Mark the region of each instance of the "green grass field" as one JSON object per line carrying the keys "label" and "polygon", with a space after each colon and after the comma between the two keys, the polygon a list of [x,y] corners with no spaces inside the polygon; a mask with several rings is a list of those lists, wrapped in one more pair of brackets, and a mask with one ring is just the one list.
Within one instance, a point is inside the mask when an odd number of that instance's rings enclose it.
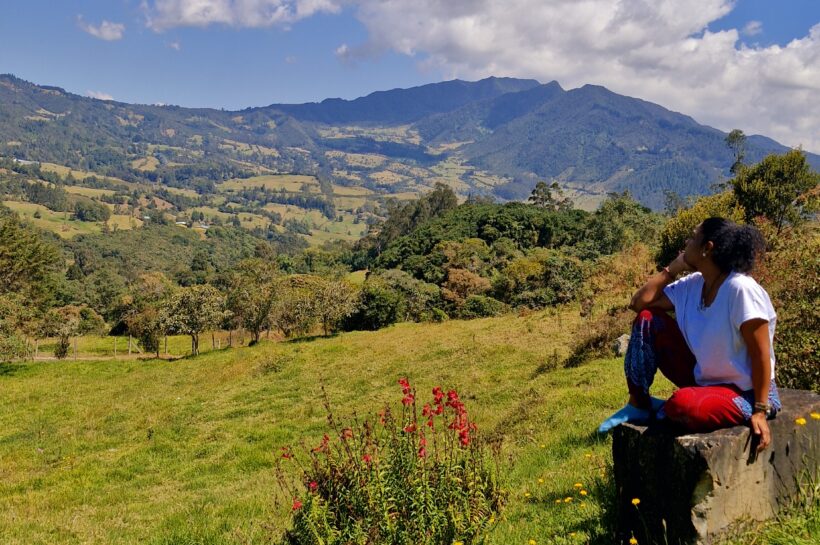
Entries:
{"label": "green grass field", "polygon": [[263,187],[273,189],[284,189],[290,192],[300,192],[303,185],[307,185],[311,192],[317,193],[320,191],[318,181],[313,176],[299,175],[264,175],[241,179],[235,179],[220,183],[217,187],[219,191],[239,191],[246,187],[250,188],[257,187]]}
{"label": "green grass field", "polygon": [[[212,351],[201,356],[173,361],[65,361],[6,365],[0,368],[0,531],[3,544],[189,544],[266,543],[288,523],[289,505],[276,502],[273,468],[282,445],[311,447],[327,429],[319,389],[325,387],[337,419],[376,413],[387,401],[396,404],[401,396],[395,380],[406,375],[418,389],[422,400],[434,385],[458,389],[481,431],[504,435],[503,465],[510,494],[508,506],[489,537],[492,544],[563,543],[604,543],[602,511],[610,492],[610,442],[592,433],[600,420],[625,401],[621,364],[613,359],[596,360],[578,368],[539,372],[554,356],[563,357],[581,321],[575,308],[564,311],[437,324],[400,324],[384,330]],[[792,537],[815,529],[806,539],[820,538],[817,512],[787,519]],[[659,380],[658,392],[670,392],[669,383]],[[758,541],[801,544],[817,543],[816,541]],[[588,494],[583,497],[573,483],[581,483]],[[782,531],[783,524],[766,527]]]}
{"label": "green grass field", "polygon": [[[103,228],[103,222],[85,222],[72,219],[72,214],[67,212],[55,212],[41,205],[26,202],[14,201],[2,201],[3,205],[16,212],[24,219],[42,229],[53,232],[66,239],[82,234],[100,233]],[[141,226],[144,222],[126,215],[112,215],[108,222],[111,229],[128,229]],[[33,215],[39,211],[39,219]]]}

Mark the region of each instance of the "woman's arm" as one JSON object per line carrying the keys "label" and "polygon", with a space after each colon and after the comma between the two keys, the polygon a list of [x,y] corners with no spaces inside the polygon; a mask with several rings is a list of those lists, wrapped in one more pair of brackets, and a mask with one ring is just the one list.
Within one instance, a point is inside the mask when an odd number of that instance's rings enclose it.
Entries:
{"label": "woman's arm", "polygon": [[[746,345],[751,361],[752,381],[756,403],[768,404],[768,400],[771,378],[770,342],[767,321],[761,318],[755,318],[741,324],[740,331]],[[755,434],[760,436],[759,450],[766,448],[771,442],[770,432],[767,421],[768,415],[761,411],[754,411],[751,420],[752,429]]]}
{"label": "woman's arm", "polygon": [[673,310],[672,303],[663,291],[664,287],[674,281],[678,274],[689,269],[683,259],[682,252],[667,268],[654,275],[634,294],[630,303],[629,308],[638,312],[650,307],[665,310]]}

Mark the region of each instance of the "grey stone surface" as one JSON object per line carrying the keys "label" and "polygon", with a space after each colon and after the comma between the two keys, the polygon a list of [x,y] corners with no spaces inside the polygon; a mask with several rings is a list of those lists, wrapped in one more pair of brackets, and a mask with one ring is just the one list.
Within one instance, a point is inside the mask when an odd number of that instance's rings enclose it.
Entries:
{"label": "grey stone surface", "polygon": [[[820,396],[811,392],[783,389],[780,393],[784,408],[769,424],[772,434],[772,444],[758,455],[753,455],[756,446],[749,426],[738,426],[709,433],[680,435],[663,422],[646,427],[627,424],[615,428],[613,438],[614,473],[617,493],[618,539],[625,544],[633,534],[641,545],[658,544],[679,545],[710,544],[733,523],[745,520],[764,520],[771,517],[794,499],[801,484],[820,475],[820,420],[813,419],[809,414],[820,412]],[[795,422],[800,416],[807,421],[803,426]],[[633,497],[641,499],[638,507],[632,504]]]}
{"label": "grey stone surface", "polygon": [[615,340],[612,345],[613,350],[615,357],[622,357],[626,355],[626,353],[630,338],[630,334],[624,334]]}

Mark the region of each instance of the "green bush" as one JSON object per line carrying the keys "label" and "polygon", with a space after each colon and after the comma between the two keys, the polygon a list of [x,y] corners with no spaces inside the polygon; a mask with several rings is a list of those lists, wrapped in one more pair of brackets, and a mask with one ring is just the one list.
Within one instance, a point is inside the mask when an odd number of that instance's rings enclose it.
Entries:
{"label": "green bush", "polygon": [[779,386],[812,390],[820,393],[820,308],[820,261],[817,257],[820,253],[820,226],[815,222],[801,227],[786,227],[778,237],[772,233],[777,227],[767,223],[760,223],[761,230],[765,233],[772,247],[758,271],[759,280],[769,293],[778,315],[774,346],[776,358],[777,381]]}
{"label": "green bush", "polygon": [[[290,545],[339,544],[449,545],[455,542],[480,543],[493,524],[504,503],[504,495],[499,483],[497,470],[487,445],[476,435],[477,431],[456,391],[444,393],[440,387],[433,390],[433,399],[418,412],[415,393],[405,378],[401,379],[402,407],[395,416],[388,406],[380,413],[378,423],[367,422],[353,427],[341,427],[328,415],[336,439],[324,434],[322,442],[309,453],[309,463],[302,463],[289,447],[284,446],[277,476],[281,489],[293,511],[293,526],[284,534],[283,543]],[[301,485],[294,487],[286,476],[285,464],[295,464],[301,471]]]}
{"label": "green bush", "polygon": [[479,295],[470,295],[465,301],[460,313],[463,318],[476,318],[497,316],[503,313],[507,309],[505,304],[493,298]]}
{"label": "green bush", "polygon": [[403,316],[406,303],[401,294],[377,276],[366,281],[359,295],[359,300],[356,310],[343,321],[343,330],[376,330],[398,322]]}

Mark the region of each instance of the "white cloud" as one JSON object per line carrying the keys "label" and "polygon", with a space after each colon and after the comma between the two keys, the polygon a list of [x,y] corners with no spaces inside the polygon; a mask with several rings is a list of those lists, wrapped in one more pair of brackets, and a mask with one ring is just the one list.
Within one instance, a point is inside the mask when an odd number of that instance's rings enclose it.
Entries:
{"label": "white cloud", "polygon": [[222,24],[237,27],[263,27],[275,25],[286,25],[321,12],[337,13],[340,9],[340,0],[151,0],[142,2],[148,26],[157,31],[162,31],[170,28],[187,26],[204,27],[214,24]]}
{"label": "white cloud", "polygon": [[82,16],[78,16],[77,21],[81,30],[97,38],[107,41],[114,41],[122,39],[125,31],[125,25],[120,23],[115,23],[104,20],[97,26],[94,25],[85,21]]}
{"label": "white cloud", "polygon": [[94,91],[88,90],[90,91],[86,91],[86,96],[91,98],[100,100],[109,101],[114,100],[112,95],[102,92],[98,91]]}
{"label": "white cloud", "polygon": [[742,34],[746,36],[753,36],[758,35],[763,32],[763,27],[762,22],[754,20],[747,22],[742,31]]}
{"label": "white cloud", "polygon": [[180,51],[182,46],[180,42],[178,41],[168,42],[168,47],[175,50],[176,51]]}
{"label": "white cloud", "polygon": [[782,46],[755,47],[740,44],[738,29],[714,32],[707,30],[708,25],[733,10],[734,0],[700,0],[695,10],[691,2],[680,0],[404,0],[356,0],[358,17],[369,30],[369,44],[346,46],[345,55],[358,48],[377,47],[420,57],[422,67],[439,70],[447,77],[479,78],[491,75],[536,78],[545,82],[555,79],[569,89],[588,83],[601,84],[616,92],[649,100],[724,130],[740,128],[748,134],[763,133],[791,146],[802,145],[808,150],[820,152],[820,23],[814,26],[808,35]]}

